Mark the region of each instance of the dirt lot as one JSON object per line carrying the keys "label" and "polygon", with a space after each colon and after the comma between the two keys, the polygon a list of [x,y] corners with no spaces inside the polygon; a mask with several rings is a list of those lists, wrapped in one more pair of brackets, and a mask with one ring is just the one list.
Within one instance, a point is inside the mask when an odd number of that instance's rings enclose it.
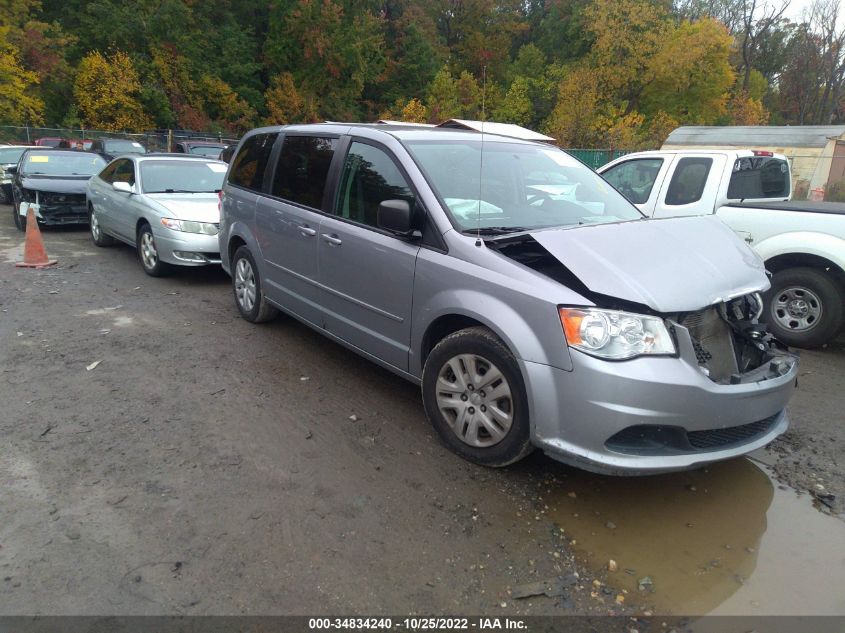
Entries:
{"label": "dirt lot", "polygon": [[[610,505],[582,507],[580,518],[597,516],[595,525],[568,524],[567,503],[600,488],[614,493],[614,479],[582,475],[537,454],[509,470],[491,471],[467,464],[440,446],[424,417],[418,389],[286,318],[258,327],[238,318],[227,277],[220,269],[187,270],[164,280],[146,277],[129,247],[95,249],[84,229],[45,230],[46,245],[59,267],[40,271],[15,269],[22,239],[11,224],[9,207],[0,207],[0,433],[3,439],[0,455],[0,614],[61,614],[572,613],[628,612],[653,607],[660,588],[629,586],[650,572],[642,568],[608,574],[600,545],[579,551],[579,529],[586,537],[605,527],[622,534],[626,526],[612,514],[627,501],[629,490]],[[760,457],[787,483],[820,495],[841,514],[845,487],[842,448],[845,444],[845,346],[841,342],[826,350],[804,354],[800,390],[792,405],[793,429]],[[693,489],[712,474],[691,473],[632,484],[658,498]],[[554,597],[514,599],[512,588],[546,578],[559,583]],[[742,459],[734,476],[758,478],[766,495],[773,487],[757,466]],[[802,512],[817,514],[803,495]]]}

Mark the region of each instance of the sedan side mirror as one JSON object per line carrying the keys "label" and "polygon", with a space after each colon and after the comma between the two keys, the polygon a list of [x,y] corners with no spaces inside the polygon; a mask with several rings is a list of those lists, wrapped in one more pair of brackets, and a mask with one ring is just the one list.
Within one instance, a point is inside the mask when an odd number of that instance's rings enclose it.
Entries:
{"label": "sedan side mirror", "polygon": [[6,168],[6,172],[11,175],[13,175],[17,173],[18,169],[16,165],[13,165]]}
{"label": "sedan side mirror", "polygon": [[134,193],[132,185],[126,182],[118,181],[113,183],[113,190],[117,191],[130,194]]}
{"label": "sedan side mirror", "polygon": [[410,236],[413,228],[413,220],[411,208],[407,200],[395,199],[381,201],[378,208],[377,219],[378,227],[393,233],[405,236]]}

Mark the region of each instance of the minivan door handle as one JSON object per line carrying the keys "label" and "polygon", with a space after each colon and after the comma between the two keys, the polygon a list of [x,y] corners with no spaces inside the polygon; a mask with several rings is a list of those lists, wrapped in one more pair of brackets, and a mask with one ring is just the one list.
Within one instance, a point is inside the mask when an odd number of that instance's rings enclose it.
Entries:
{"label": "minivan door handle", "polygon": [[317,234],[317,230],[309,227],[306,225],[302,225],[298,228],[301,234],[306,237],[312,237]]}
{"label": "minivan door handle", "polygon": [[338,246],[342,244],[342,240],[332,235],[328,234],[322,234],[322,238],[329,244],[334,246]]}

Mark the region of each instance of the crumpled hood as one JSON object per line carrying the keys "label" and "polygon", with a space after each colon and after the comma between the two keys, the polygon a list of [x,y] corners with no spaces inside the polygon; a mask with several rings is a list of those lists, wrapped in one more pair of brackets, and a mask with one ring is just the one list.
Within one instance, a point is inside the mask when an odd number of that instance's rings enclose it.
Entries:
{"label": "crumpled hood", "polygon": [[758,255],[718,218],[706,216],[646,220],[534,232],[531,236],[574,274],[593,292],[646,305],[658,312],[667,313],[697,310],[733,297],[767,289],[769,285],[763,262]]}
{"label": "crumpled hood", "polygon": [[86,193],[87,184],[90,177],[22,177],[21,182],[22,187],[29,190],[53,193],[76,194],[82,194]]}
{"label": "crumpled hood", "polygon": [[196,194],[148,194],[149,198],[166,209],[171,215],[175,219],[212,223],[220,223],[220,215],[218,205],[219,199],[217,193],[200,193]]}

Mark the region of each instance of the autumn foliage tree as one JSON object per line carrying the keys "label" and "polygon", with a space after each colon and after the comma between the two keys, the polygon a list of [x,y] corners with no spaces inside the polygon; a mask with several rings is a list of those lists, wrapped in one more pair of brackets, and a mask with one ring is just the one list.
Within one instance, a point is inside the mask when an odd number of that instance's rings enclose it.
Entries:
{"label": "autumn foliage tree", "polygon": [[143,129],[150,126],[151,122],[137,99],[141,91],[141,86],[138,74],[129,56],[124,52],[116,51],[107,56],[97,51],[93,51],[84,57],[80,64],[74,86],[74,94],[82,121],[90,128],[114,131]]}
{"label": "autumn foliage tree", "polygon": [[37,73],[25,69],[22,65],[20,57],[20,51],[8,41],[9,27],[0,27],[0,122],[7,124],[14,124],[24,122],[31,125],[40,125],[43,121],[44,104],[34,91],[39,81]]}

